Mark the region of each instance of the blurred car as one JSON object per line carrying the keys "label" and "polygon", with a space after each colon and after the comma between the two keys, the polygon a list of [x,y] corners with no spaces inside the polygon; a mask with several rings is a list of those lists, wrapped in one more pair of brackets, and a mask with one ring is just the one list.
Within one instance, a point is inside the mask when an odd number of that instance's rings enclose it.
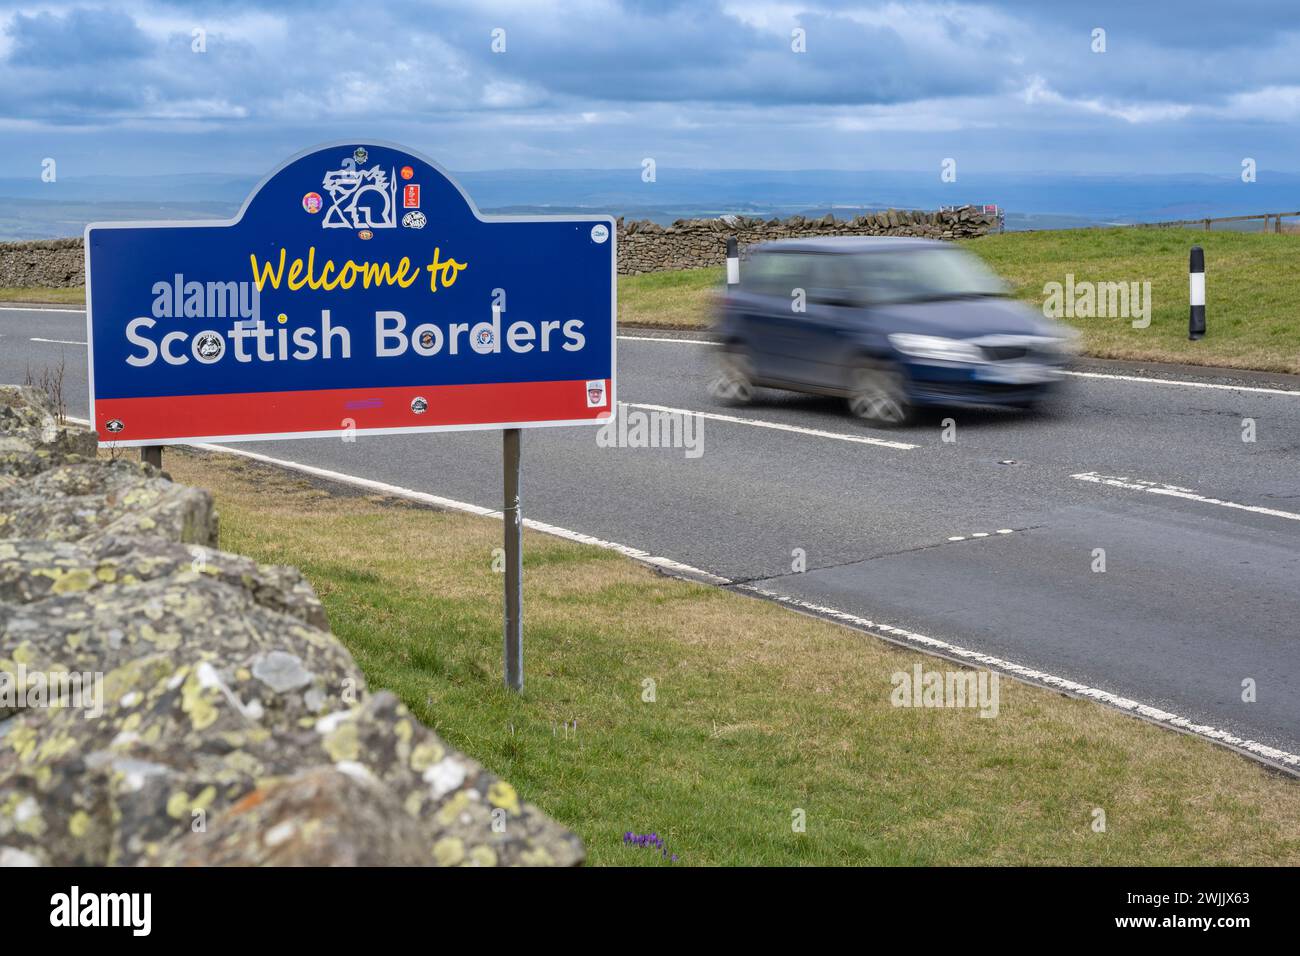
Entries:
{"label": "blurred car", "polygon": [[846,397],[852,413],[872,423],[891,427],[909,422],[919,406],[993,404],[1033,407],[1057,386],[1074,351],[1076,332],[1007,297],[1007,286],[979,258],[948,242],[896,237],[825,237],[765,243],[751,247],[737,286],[729,287],[722,300],[715,330],[722,345],[722,369],[709,389],[716,398],[739,403],[748,402],[756,386]]}

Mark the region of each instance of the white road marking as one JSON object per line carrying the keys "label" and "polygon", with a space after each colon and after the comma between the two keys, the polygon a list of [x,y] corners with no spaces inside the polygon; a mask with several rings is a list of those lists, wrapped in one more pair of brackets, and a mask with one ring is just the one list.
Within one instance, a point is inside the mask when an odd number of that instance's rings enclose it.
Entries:
{"label": "white road marking", "polygon": [[1173,485],[1120,476],[1099,475],[1094,472],[1087,472],[1071,475],[1074,479],[1107,485],[1115,487],[1166,496],[1269,516],[1300,521],[1300,514],[1260,506],[1248,505],[1205,496],[1191,490]]}
{"label": "white road marking", "polygon": [[86,342],[81,341],[52,339],[33,337],[29,341],[36,342],[54,344],[74,345],[79,346],[87,346]]}
{"label": "white road marking", "polygon": [[1080,683],[905,629],[878,623],[838,609],[813,603],[747,584],[739,584],[735,589],[749,591],[779,603],[823,617],[844,622],[897,644],[936,652],[947,657],[976,662],[1010,674],[1027,682],[1046,686],[1097,701],[1144,718],[1157,724],[1205,738],[1288,768],[1300,768],[1300,756],[1209,726],[1149,705]]}
{"label": "white road marking", "polygon": [[640,336],[620,334],[617,337],[622,340],[638,341],[659,342],[713,346],[719,346],[721,343],[715,341],[654,336]]}
{"label": "white road marking", "polygon": [[649,404],[618,402],[620,406],[639,409],[686,415],[694,415],[706,419],[789,432],[803,435],[885,447],[901,450],[911,450],[919,447],[914,444],[865,436],[816,429],[763,420]]}
{"label": "white road marking", "polygon": [[1007,535],[1015,533],[1015,529],[999,529],[994,532],[975,532],[968,535],[961,535],[951,536],[946,539],[950,542],[954,542],[963,541],[969,539],[976,539],[990,537],[994,535]]}
{"label": "white road marking", "polygon": [[[428,504],[442,509],[501,519],[501,511],[330,470],[222,445],[201,444],[193,446],[207,451],[231,454],[318,477],[393,496]],[[718,584],[730,583],[727,579],[688,565],[629,546],[609,541],[526,517],[522,523],[527,528],[576,542],[615,551],[635,560],[679,574]]]}
{"label": "white road marking", "polygon": [[[1097,701],[1140,716],[1155,723],[1214,741],[1287,768],[1300,768],[1300,756],[1277,749],[1099,689],[911,631],[874,622],[853,614],[742,583],[736,587],[799,610],[848,624],[886,641],[980,663],[1003,671],[1029,683],[1043,685]],[[204,450],[242,457],[358,487],[461,512],[501,519],[501,511],[372,480],[230,447],[218,445],[200,445]],[[662,556],[525,517],[525,527],[580,543],[603,548],[682,576],[724,586],[732,584],[729,579]],[[68,417],[71,422],[88,426],[87,420]]]}
{"label": "white road marking", "polygon": [[[1076,377],[1106,380],[1114,380],[1157,385],[1176,386],[1300,397],[1300,390],[1255,386],[1235,385],[1106,373],[1065,370],[1064,374]],[[639,341],[716,346],[721,344],[716,341],[649,336],[618,335],[620,339]]]}
{"label": "white road marking", "polygon": [[86,314],[84,309],[55,308],[39,307],[19,307],[9,306],[0,301],[0,311],[35,312],[54,312],[70,314]]}
{"label": "white road marking", "polygon": [[1170,385],[1207,389],[1281,395],[1300,397],[1300,390],[1226,384],[1166,379],[1105,373],[1074,371],[1066,371],[1065,374],[1077,377],[1134,382],[1145,384]]}

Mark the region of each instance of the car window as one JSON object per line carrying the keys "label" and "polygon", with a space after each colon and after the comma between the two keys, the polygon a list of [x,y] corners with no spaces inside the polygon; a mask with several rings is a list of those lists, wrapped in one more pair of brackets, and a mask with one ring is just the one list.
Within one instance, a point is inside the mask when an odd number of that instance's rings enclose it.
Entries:
{"label": "car window", "polygon": [[959,249],[948,247],[925,247],[912,250],[866,253],[842,257],[849,266],[843,271],[841,280],[861,298],[873,304],[1006,294],[1006,285],[978,257]]}
{"label": "car window", "polygon": [[795,288],[806,287],[811,257],[805,254],[795,253],[772,252],[754,255],[742,270],[741,281],[742,289],[755,293],[789,298]]}

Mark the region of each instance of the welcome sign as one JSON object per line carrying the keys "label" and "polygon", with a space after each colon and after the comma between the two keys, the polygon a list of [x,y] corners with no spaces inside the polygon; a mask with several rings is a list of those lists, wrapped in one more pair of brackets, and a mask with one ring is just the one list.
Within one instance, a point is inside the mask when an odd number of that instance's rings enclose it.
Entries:
{"label": "welcome sign", "polygon": [[609,420],[615,407],[615,222],[609,217],[485,217],[440,166],[402,147],[368,141],[316,147],[287,161],[252,192],[235,220],[218,222],[93,223],[85,231],[91,419],[103,442],[133,445],[329,436],[358,432],[385,433],[588,424]]}

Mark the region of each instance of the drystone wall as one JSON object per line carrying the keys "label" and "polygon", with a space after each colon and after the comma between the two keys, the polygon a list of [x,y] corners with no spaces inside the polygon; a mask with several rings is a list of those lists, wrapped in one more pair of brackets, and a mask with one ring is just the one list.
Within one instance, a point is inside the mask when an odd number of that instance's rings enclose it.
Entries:
{"label": "drystone wall", "polygon": [[936,212],[891,210],[840,220],[828,214],[818,220],[795,216],[785,219],[767,219],[732,216],[710,219],[679,220],[667,228],[648,221],[619,221],[618,272],[623,275],[694,268],[720,264],[725,261],[727,238],[734,236],[741,250],[755,243],[780,239],[828,236],[907,236],[940,239],[959,239],[984,235],[998,227],[996,217],[971,207]]}
{"label": "drystone wall", "polygon": [[519,798],[514,788],[444,742],[388,692],[370,692],[351,655],[331,633],[323,606],[299,572],[216,550],[218,517],[208,492],[172,482],[165,473],[138,461],[98,459],[95,434],[62,425],[44,394],[28,387],[0,386],[0,865],[575,865],[585,858],[580,839]]}
{"label": "drystone wall", "polygon": [[[937,212],[889,210],[840,220],[829,214],[817,220],[796,216],[784,219],[729,216],[711,219],[678,220],[666,228],[648,220],[618,221],[618,274],[633,274],[704,267],[724,262],[727,237],[735,236],[741,248],[758,242],[787,238],[822,236],[909,236],[956,240],[985,234],[997,227],[996,217],[971,206]],[[0,243],[0,287],[68,287],[84,285],[84,258],[81,238]]]}

